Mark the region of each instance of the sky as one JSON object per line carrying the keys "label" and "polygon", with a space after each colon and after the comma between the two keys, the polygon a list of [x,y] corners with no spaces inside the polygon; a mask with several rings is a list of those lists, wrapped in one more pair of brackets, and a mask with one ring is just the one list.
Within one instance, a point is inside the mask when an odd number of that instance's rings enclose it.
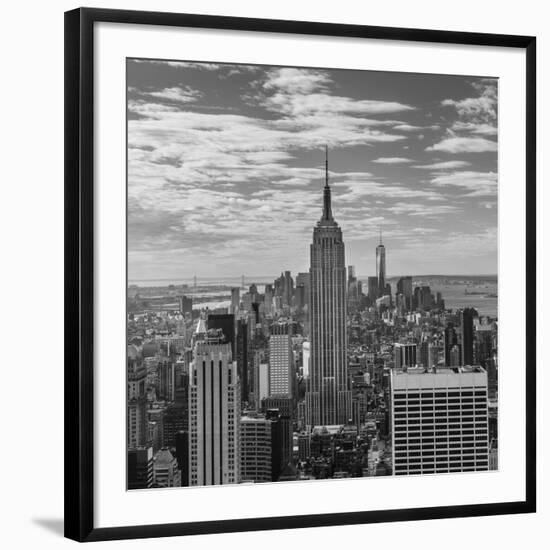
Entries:
{"label": "sky", "polygon": [[326,144],[328,153],[333,215],[343,231],[347,265],[353,265],[361,278],[375,273],[375,249],[382,231],[388,276],[432,274],[497,274],[497,79],[481,77],[350,70],[131,59],[127,63],[128,133],[128,280],[241,277],[276,275],[285,269],[295,273],[309,270],[309,249],[314,225],[321,216]]}

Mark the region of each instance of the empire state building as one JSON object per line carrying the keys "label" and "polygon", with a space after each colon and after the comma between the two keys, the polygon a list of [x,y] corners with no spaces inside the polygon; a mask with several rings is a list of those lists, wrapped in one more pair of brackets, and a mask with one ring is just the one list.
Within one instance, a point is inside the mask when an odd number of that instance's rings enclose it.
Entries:
{"label": "empire state building", "polygon": [[311,353],[310,383],[306,396],[306,423],[310,426],[346,424],[351,416],[351,394],[349,387],[347,368],[346,289],[345,248],[340,227],[333,218],[331,207],[331,191],[328,180],[328,152],[326,152],[325,169],[325,184],[323,192],[323,207],[322,216],[313,229],[313,242],[310,247],[310,319]]}

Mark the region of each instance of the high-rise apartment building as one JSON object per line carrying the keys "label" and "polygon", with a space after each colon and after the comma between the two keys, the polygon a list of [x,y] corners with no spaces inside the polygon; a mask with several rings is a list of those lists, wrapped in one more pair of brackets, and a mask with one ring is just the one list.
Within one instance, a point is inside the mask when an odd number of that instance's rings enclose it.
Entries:
{"label": "high-rise apartment building", "polygon": [[242,482],[272,482],[272,421],[262,416],[242,416],[240,424],[240,460],[241,478]]}
{"label": "high-rise apartment building", "polygon": [[208,338],[195,344],[194,359],[191,367],[189,393],[190,413],[189,426],[190,436],[189,449],[189,485],[216,485],[240,482],[240,446],[239,442],[240,432],[240,388],[236,362],[232,362],[231,345],[227,343],[220,343],[219,338]]}
{"label": "high-rise apartment building", "polygon": [[390,384],[391,398],[391,427],[393,440],[392,459],[395,475],[438,473],[489,470],[488,456],[489,452],[488,423],[487,372],[479,367],[442,368],[428,373],[419,368],[417,373],[392,371]]}
{"label": "high-rise apartment building", "polygon": [[269,339],[269,392],[270,396],[292,397],[294,384],[293,383],[294,375],[292,345],[290,334],[289,327],[286,323],[278,323],[273,325],[271,331],[272,333]]}
{"label": "high-rise apartment building", "polygon": [[351,396],[347,372],[346,283],[345,250],[341,229],[333,218],[331,206],[331,192],[328,180],[328,153],[325,162],[325,180],[322,215],[313,232],[313,242],[310,248],[310,282],[311,286],[310,305],[311,360],[310,383],[306,396],[308,425],[330,425],[346,423],[351,416]]}

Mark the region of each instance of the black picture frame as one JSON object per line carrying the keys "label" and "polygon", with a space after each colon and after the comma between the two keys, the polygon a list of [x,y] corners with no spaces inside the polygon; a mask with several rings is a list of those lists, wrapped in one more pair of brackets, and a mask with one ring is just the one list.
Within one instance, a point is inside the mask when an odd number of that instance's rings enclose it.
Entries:
{"label": "black picture frame", "polygon": [[[536,204],[536,37],[309,22],[135,11],[81,8],[65,13],[65,536],[76,541],[93,541],[292,528],[526,513],[536,512]],[[526,455],[525,501],[325,514],[104,528],[94,528],[93,422],[94,292],[93,122],[94,118],[93,101],[94,26],[96,22],[285,33],[468,45],[492,46],[524,49],[526,53],[526,240]]]}

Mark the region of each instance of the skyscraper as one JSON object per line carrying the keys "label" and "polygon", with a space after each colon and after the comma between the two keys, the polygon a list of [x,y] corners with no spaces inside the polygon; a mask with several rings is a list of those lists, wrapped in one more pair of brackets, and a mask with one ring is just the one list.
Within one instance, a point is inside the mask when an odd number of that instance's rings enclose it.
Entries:
{"label": "skyscraper", "polygon": [[386,291],[386,257],[385,248],[382,242],[382,236],[380,231],[380,240],[379,244],[376,248],[376,273],[378,284],[379,296],[383,296]]}
{"label": "skyscraper", "polygon": [[462,345],[461,356],[463,365],[474,365],[474,317],[478,316],[477,311],[473,308],[465,308],[460,313],[460,320],[462,336]]}
{"label": "skyscraper", "polygon": [[272,459],[272,421],[262,416],[242,416],[240,424],[240,444],[241,478],[243,482],[268,482],[272,481],[272,472],[273,468]]}
{"label": "skyscraper", "polygon": [[453,324],[449,322],[445,328],[444,337],[444,344],[445,366],[451,366],[451,352],[453,348],[458,345],[458,339],[457,334],[455,328]]}
{"label": "skyscraper", "polygon": [[230,344],[208,339],[195,344],[194,359],[191,369],[189,394],[190,408],[189,428],[190,432],[189,477],[189,485],[217,485],[240,482],[240,446],[239,442],[240,432],[240,389],[236,363],[232,361],[231,348]]}
{"label": "skyscraper", "polygon": [[309,390],[306,394],[307,424],[311,426],[345,424],[351,416],[351,397],[347,373],[346,289],[345,249],[341,230],[333,217],[331,207],[331,192],[328,180],[328,151],[325,162],[325,180],[322,215],[313,230],[313,242],[310,248],[310,278],[311,286],[310,303],[311,365]]}
{"label": "skyscraper", "polygon": [[231,313],[235,314],[239,309],[240,305],[240,289],[239,287],[235,287],[231,289]]}
{"label": "skyscraper", "polygon": [[398,280],[397,287],[397,293],[403,295],[405,302],[405,307],[409,312],[412,308],[412,298],[413,294],[412,279],[411,275],[410,276],[402,277]]}
{"label": "skyscraper", "polygon": [[289,328],[286,322],[272,325],[272,333],[269,340],[269,396],[292,397],[293,393],[293,380],[294,376],[293,367],[293,358],[291,340],[289,332]]}

